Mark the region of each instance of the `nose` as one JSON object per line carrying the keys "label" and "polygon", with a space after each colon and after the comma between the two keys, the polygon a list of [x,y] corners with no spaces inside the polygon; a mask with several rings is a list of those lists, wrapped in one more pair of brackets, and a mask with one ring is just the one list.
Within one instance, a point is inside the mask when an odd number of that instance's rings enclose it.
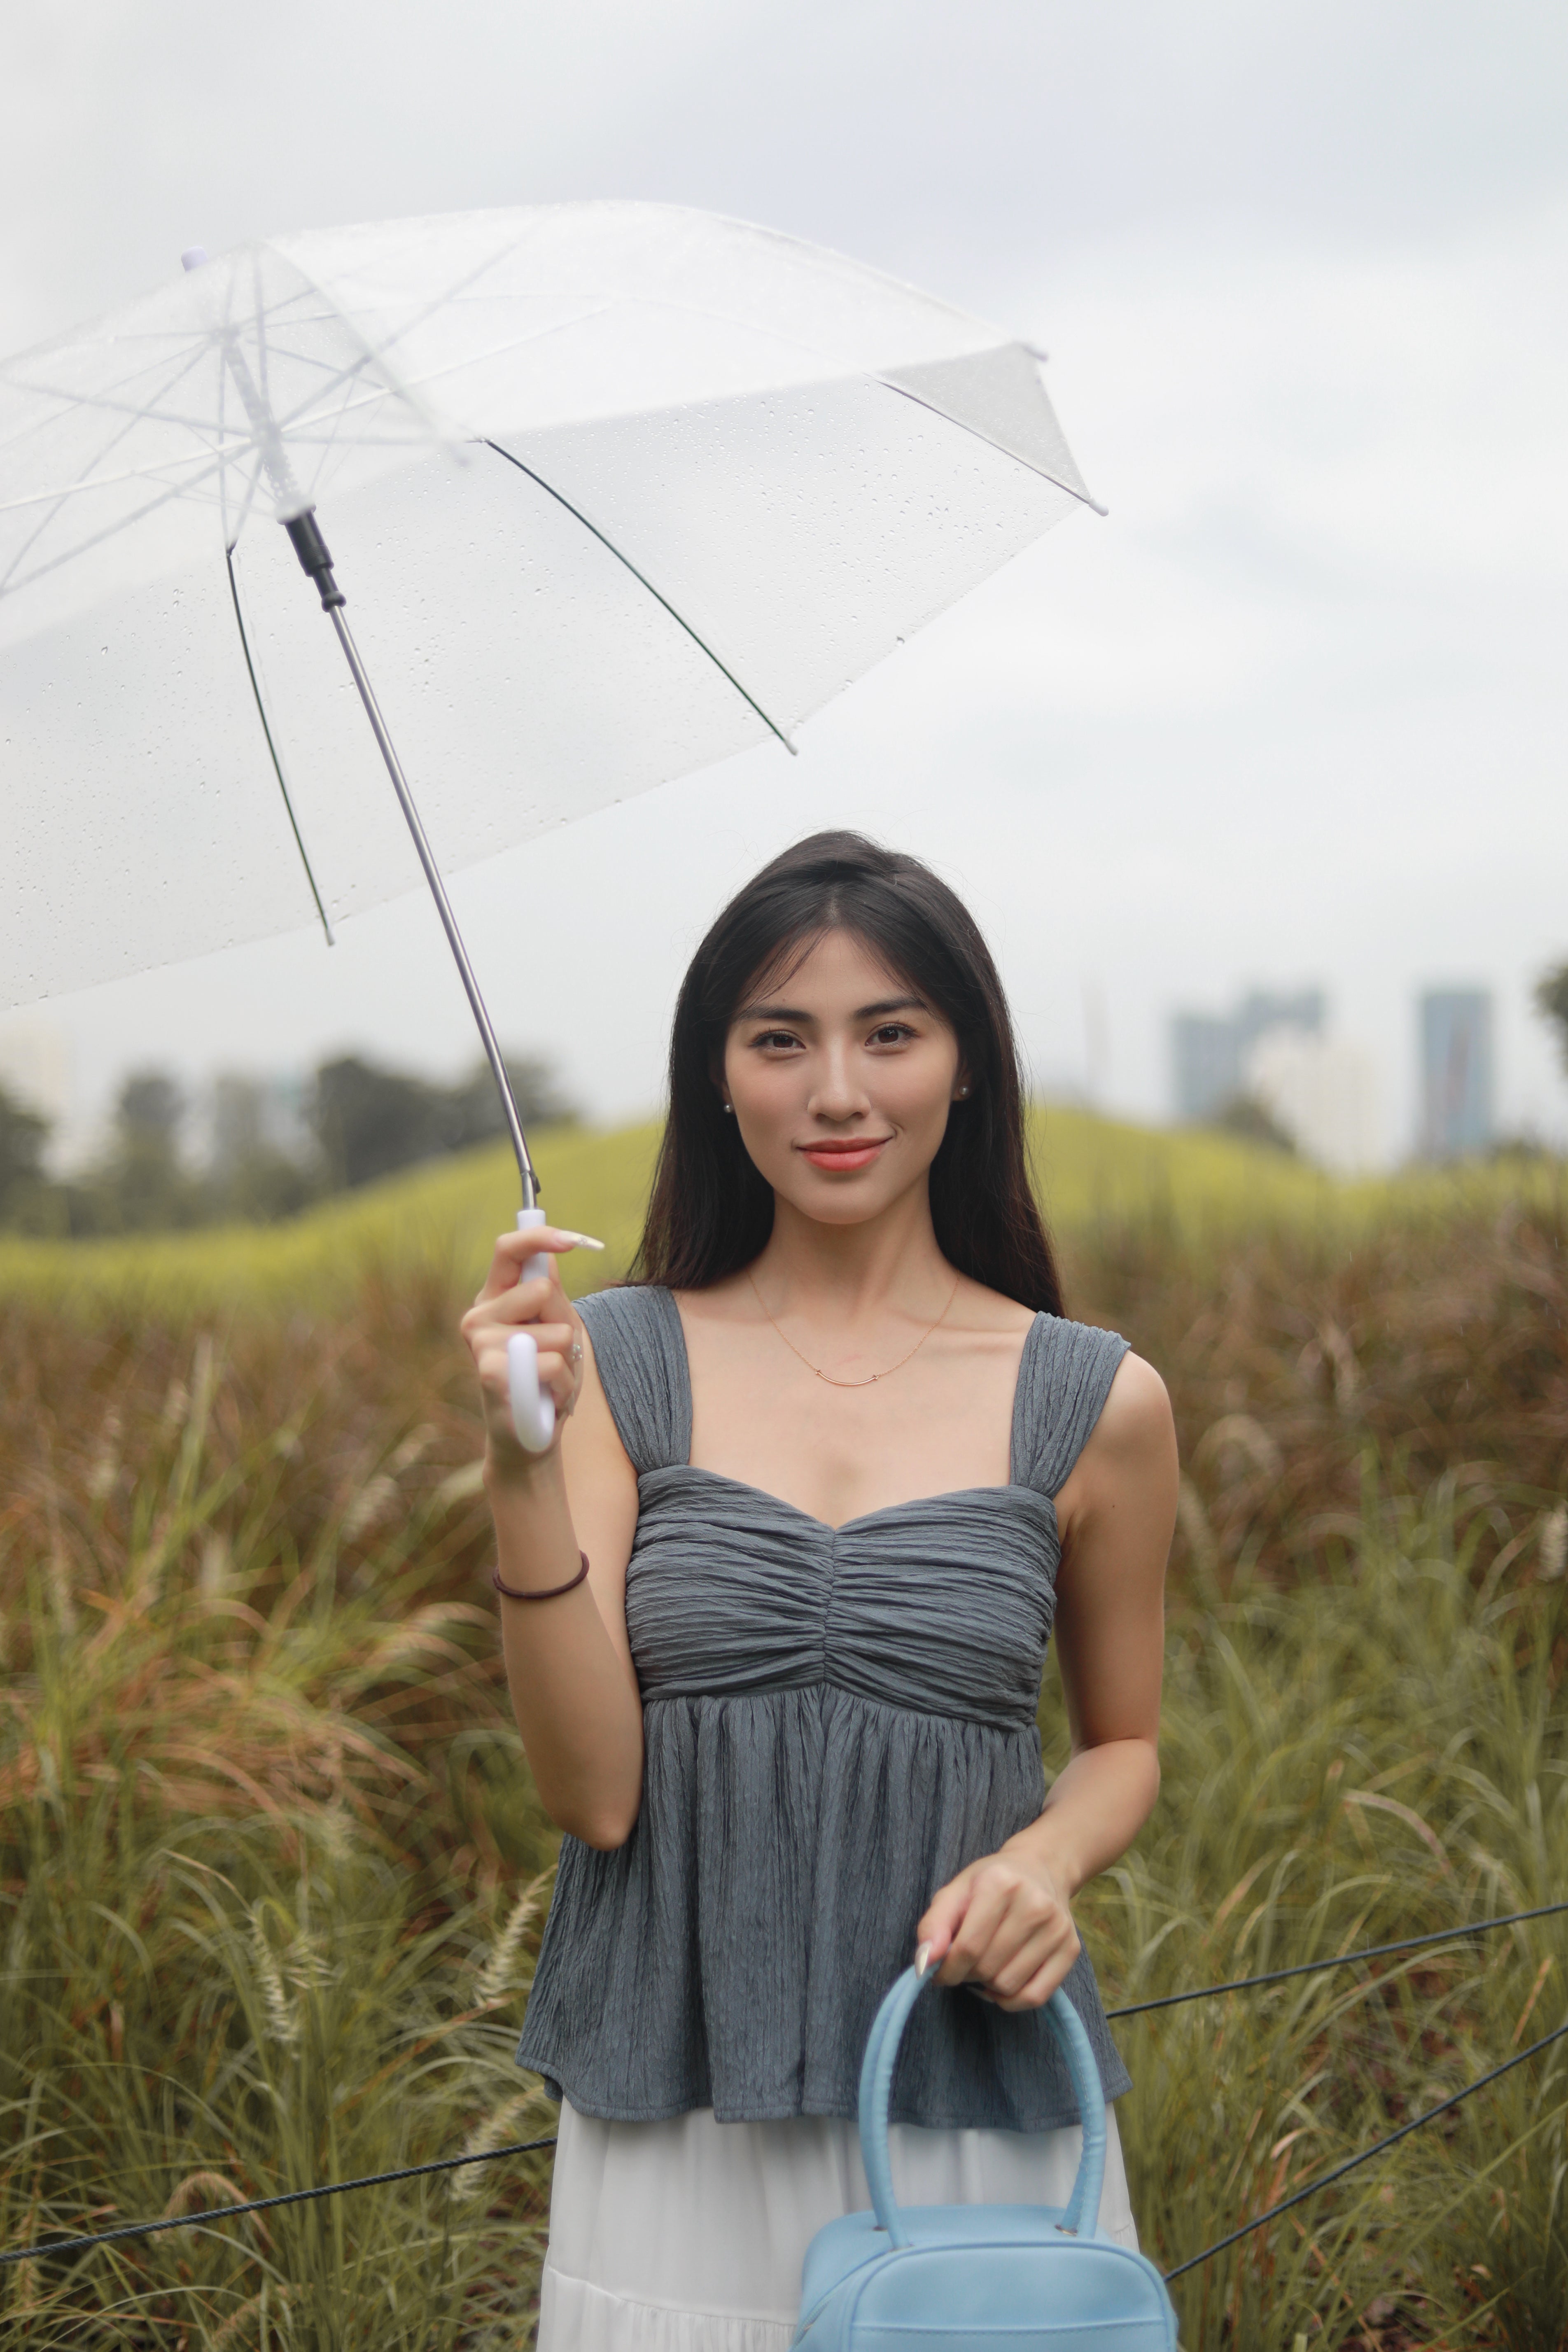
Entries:
{"label": "nose", "polygon": [[847,1123],[869,1113],[870,1100],[859,1077],[851,1047],[844,1041],[829,1041],[823,1047],[807,1108],[810,1115],[836,1123]]}

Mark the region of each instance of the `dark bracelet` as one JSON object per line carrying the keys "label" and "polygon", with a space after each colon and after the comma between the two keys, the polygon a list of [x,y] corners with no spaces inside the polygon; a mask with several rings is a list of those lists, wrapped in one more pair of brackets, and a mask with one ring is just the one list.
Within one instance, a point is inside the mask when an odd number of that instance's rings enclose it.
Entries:
{"label": "dark bracelet", "polygon": [[502,1581],[498,1570],[492,1571],[491,1583],[498,1593],[510,1600],[523,1601],[542,1601],[559,1597],[574,1590],[584,1581],[589,1573],[589,1562],[586,1553],[580,1552],[581,1567],[572,1579],[555,1587],[537,1591],[514,1588]]}

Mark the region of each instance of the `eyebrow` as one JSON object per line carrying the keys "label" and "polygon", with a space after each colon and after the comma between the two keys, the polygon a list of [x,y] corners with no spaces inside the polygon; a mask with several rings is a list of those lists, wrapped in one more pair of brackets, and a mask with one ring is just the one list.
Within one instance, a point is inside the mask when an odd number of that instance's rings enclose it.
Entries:
{"label": "eyebrow", "polygon": [[[770,1020],[797,1025],[810,1025],[816,1017],[803,1009],[781,1005],[758,1004],[743,1007],[735,1017],[739,1021]],[[858,1008],[850,1017],[857,1022],[880,1017],[909,1010],[926,1012],[930,1010],[924,1000],[912,993],[883,1000]]]}

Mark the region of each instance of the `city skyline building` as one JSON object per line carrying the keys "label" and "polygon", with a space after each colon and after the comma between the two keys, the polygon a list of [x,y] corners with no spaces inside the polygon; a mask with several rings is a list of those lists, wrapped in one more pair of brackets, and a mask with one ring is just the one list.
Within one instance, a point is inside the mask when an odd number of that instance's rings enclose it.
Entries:
{"label": "city skyline building", "polygon": [[1495,1083],[1492,997],[1488,989],[1453,987],[1424,991],[1419,1001],[1421,1102],[1420,1148],[1424,1157],[1439,1161],[1463,1157],[1486,1150],[1495,1136]]}
{"label": "city skyline building", "polygon": [[1250,1047],[1244,1063],[1245,1091],[1266,1108],[1279,1128],[1291,1139],[1302,1155],[1319,1166],[1344,1176],[1364,1173],[1382,1163],[1384,1143],[1377,1068],[1373,1057],[1357,1045],[1292,1025],[1266,1031]]}
{"label": "city skyline building", "polygon": [[1326,996],[1322,988],[1307,988],[1290,993],[1251,989],[1227,1016],[1179,1013],[1172,1020],[1170,1030],[1174,1116],[1182,1123],[1203,1123],[1213,1118],[1247,1088],[1247,1058],[1259,1039],[1279,1031],[1320,1036],[1326,1023]]}

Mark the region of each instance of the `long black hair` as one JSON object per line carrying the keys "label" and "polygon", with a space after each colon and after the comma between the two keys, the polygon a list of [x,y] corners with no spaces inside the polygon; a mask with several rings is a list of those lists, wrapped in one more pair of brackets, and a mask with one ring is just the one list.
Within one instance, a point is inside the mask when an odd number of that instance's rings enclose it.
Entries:
{"label": "long black hair", "polygon": [[956,895],[924,864],[849,831],[823,831],[797,843],[763,867],[724,908],[700,946],[679,992],[668,1064],[668,1113],[633,1279],[698,1290],[751,1264],[770,1238],[774,1194],[746,1152],[734,1119],[725,1115],[716,1082],[732,1016],[755,986],[777,975],[828,929],[847,929],[949,1023],[955,1034],[970,1094],[953,1106],[928,1179],[935,1237],[946,1260],[963,1274],[1037,1311],[1062,1313],[1058,1269],[1029,1179],[1020,1068],[1007,1003],[983,934]]}

